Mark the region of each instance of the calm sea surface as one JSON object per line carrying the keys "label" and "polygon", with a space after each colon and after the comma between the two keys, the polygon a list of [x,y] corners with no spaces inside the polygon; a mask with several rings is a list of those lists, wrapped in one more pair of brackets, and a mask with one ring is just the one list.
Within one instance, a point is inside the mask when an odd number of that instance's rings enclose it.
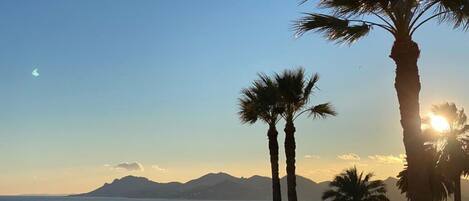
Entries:
{"label": "calm sea surface", "polygon": [[[145,199],[123,198],[112,198],[102,197],[96,198],[90,197],[86,198],[80,197],[71,197],[49,196],[0,196],[0,201],[188,201],[190,200],[186,200],[164,199]],[[197,200],[200,201],[204,201],[202,200]],[[209,201],[213,201],[215,200],[211,200]]]}

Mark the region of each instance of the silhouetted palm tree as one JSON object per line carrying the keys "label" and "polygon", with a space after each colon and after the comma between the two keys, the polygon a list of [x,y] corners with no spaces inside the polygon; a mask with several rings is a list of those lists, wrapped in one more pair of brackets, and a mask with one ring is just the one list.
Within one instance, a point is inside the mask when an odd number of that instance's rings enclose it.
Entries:
{"label": "silhouetted palm tree", "polygon": [[284,130],[285,134],[285,144],[286,162],[287,182],[288,186],[287,191],[289,201],[297,201],[296,186],[295,161],[295,151],[296,147],[295,138],[295,131],[294,120],[299,116],[305,113],[314,118],[320,117],[321,118],[325,118],[330,115],[334,116],[336,113],[330,103],[326,103],[312,106],[309,105],[309,100],[316,86],[317,81],[319,80],[319,76],[315,74],[310,78],[306,78],[304,70],[302,68],[294,70],[286,70],[280,74],[276,74],[275,79],[278,85],[281,101],[284,108],[282,115],[286,122]]}
{"label": "silhouetted palm tree", "polygon": [[[454,185],[451,180],[451,179],[446,177],[441,167],[438,166],[438,162],[440,154],[434,146],[427,145],[428,149],[425,151],[426,155],[431,160],[426,160],[427,164],[426,166],[429,168],[430,176],[429,180],[430,182],[431,195],[432,201],[445,201],[454,191]],[[397,176],[399,180],[396,185],[401,191],[401,193],[406,193],[406,196],[409,197],[408,193],[408,185],[407,168],[405,167]]]}
{"label": "silhouetted palm tree", "polygon": [[382,180],[376,180],[372,181],[370,180],[373,175],[371,173],[364,175],[362,171],[359,175],[355,166],[354,167],[343,172],[335,177],[333,181],[328,185],[332,188],[323,193],[322,200],[339,201],[390,201],[386,196],[386,190],[385,185]]}
{"label": "silhouetted palm tree", "polygon": [[421,87],[418,70],[417,62],[420,52],[417,44],[413,41],[412,37],[416,30],[428,21],[437,18],[441,22],[451,22],[455,28],[469,29],[469,0],[321,0],[319,4],[320,8],[328,9],[333,14],[309,13],[295,24],[298,36],[310,31],[322,32],[327,39],[343,43],[351,43],[367,35],[375,27],[382,28],[391,34],[395,39],[390,56],[396,63],[395,87],[400,108],[401,124],[403,129],[404,143],[408,159],[409,183],[409,189],[413,201],[425,201],[429,200],[428,173],[424,168],[424,163],[419,157],[424,151],[423,143],[421,139],[421,124],[419,104],[419,94]]}
{"label": "silhouetted palm tree", "polygon": [[267,133],[270,155],[272,178],[272,185],[273,201],[281,201],[281,196],[278,161],[279,151],[278,152],[279,147],[277,139],[278,133],[276,128],[276,124],[283,110],[279,103],[280,99],[277,84],[270,78],[265,75],[259,74],[260,79],[255,81],[251,87],[243,90],[242,92],[242,96],[239,100],[240,104],[240,109],[239,113],[241,121],[244,123],[248,123],[253,124],[259,120],[263,121],[264,123],[268,124],[269,128]]}
{"label": "silhouetted palm tree", "polygon": [[467,123],[467,117],[463,109],[458,109],[454,103],[446,103],[438,105],[434,105],[432,109],[432,113],[445,118],[448,122],[449,126],[448,130],[440,131],[433,131],[437,133],[427,136],[432,138],[430,141],[437,149],[440,153],[438,165],[443,168],[444,172],[454,183],[455,188],[454,195],[454,201],[461,201],[461,185],[460,181],[463,174],[469,170],[467,165],[469,158],[469,136],[467,133],[469,130],[469,126]]}

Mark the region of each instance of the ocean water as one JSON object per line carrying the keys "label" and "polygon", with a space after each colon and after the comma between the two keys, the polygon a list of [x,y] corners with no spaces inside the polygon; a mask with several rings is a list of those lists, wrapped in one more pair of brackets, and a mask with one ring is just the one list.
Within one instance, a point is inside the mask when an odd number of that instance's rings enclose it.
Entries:
{"label": "ocean water", "polygon": [[[187,200],[165,199],[146,199],[128,198],[124,198],[102,197],[73,197],[51,196],[0,196],[0,201],[195,201],[193,200]],[[196,200],[199,201],[205,201],[203,200]],[[212,201],[217,201],[215,200],[209,200]]]}

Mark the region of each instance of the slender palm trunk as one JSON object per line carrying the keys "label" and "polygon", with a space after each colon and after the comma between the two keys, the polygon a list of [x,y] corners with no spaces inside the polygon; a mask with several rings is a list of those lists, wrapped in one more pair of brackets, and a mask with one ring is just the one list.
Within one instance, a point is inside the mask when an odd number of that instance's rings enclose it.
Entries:
{"label": "slender palm trunk", "polygon": [[287,183],[288,187],[287,188],[288,197],[288,201],[297,201],[296,184],[295,163],[295,152],[296,146],[294,134],[295,133],[295,129],[292,118],[288,118],[290,119],[287,119],[285,129],[284,128],[285,134],[285,142],[284,147],[285,145],[286,161]]}
{"label": "slender palm trunk", "polygon": [[395,61],[396,65],[395,87],[397,94],[400,108],[401,124],[403,131],[403,137],[404,145],[406,150],[408,166],[408,176],[409,196],[412,201],[427,201],[431,200],[431,194],[428,170],[425,165],[424,154],[423,140],[421,138],[421,122],[419,106],[419,94],[421,87],[419,77],[417,62],[420,52],[417,44],[409,38],[404,39],[399,39],[394,42],[390,57]]}
{"label": "slender palm trunk", "polygon": [[279,168],[279,162],[278,164],[279,156],[279,147],[277,139],[278,135],[278,133],[276,129],[275,124],[271,124],[270,126],[269,124],[268,136],[270,156],[271,167],[272,177],[272,195],[273,201],[281,201],[281,191],[280,187]]}
{"label": "slender palm trunk", "polygon": [[455,176],[454,181],[455,186],[454,193],[454,201],[461,201],[461,180],[460,175],[462,174],[457,174],[459,175]]}

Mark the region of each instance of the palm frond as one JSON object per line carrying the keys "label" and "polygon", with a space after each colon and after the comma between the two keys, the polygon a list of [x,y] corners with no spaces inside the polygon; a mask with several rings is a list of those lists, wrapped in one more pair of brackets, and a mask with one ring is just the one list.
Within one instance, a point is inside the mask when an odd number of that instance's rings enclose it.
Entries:
{"label": "palm frond", "polygon": [[[426,157],[430,157],[432,160],[427,160],[428,164],[426,166],[430,172],[430,186],[432,194],[431,196],[434,201],[445,201],[454,191],[454,183],[449,179],[445,176],[445,172],[442,169],[438,164],[439,158],[440,153],[434,148],[430,148],[425,151]],[[407,177],[408,171],[406,166],[398,175],[398,182],[396,183],[397,187],[401,190],[401,193],[405,193],[407,197],[409,197],[408,193],[408,175]]]}
{"label": "palm frond", "polygon": [[290,105],[294,104],[295,105],[301,104],[304,85],[304,69],[302,68],[292,70],[288,69],[283,71],[282,73],[278,74],[275,75],[275,79],[277,83],[283,100],[285,104]]}
{"label": "palm frond", "polygon": [[345,196],[341,193],[331,189],[332,190],[328,190],[324,192],[322,196],[322,200],[326,200],[332,198],[332,199],[341,200],[339,199]]}
{"label": "palm frond", "polygon": [[349,20],[340,18],[330,15],[321,14],[307,13],[306,16],[297,21],[294,25],[294,28],[296,32],[296,36],[300,36],[307,32],[312,31],[316,32],[323,33],[324,37],[332,41],[336,41],[339,43],[346,43],[350,44],[367,35],[372,28],[372,26],[368,24],[364,23],[358,24],[351,24]]}
{"label": "palm frond", "polygon": [[309,80],[306,85],[304,89],[303,96],[306,102],[308,100],[310,95],[311,95],[313,90],[316,86],[316,84],[319,80],[319,76],[316,72]]}
{"label": "palm frond", "polygon": [[238,113],[240,117],[241,122],[244,123],[248,123],[252,124],[256,122],[259,116],[255,105],[256,98],[254,94],[255,94],[253,88],[247,88],[242,90],[242,96],[239,100],[239,111]]}
{"label": "palm frond", "polygon": [[336,112],[331,104],[332,103],[322,103],[324,104],[319,104],[314,106],[309,109],[309,116],[311,116],[314,118],[325,118],[328,116],[336,116],[337,114],[337,112]]}
{"label": "palm frond", "polygon": [[259,119],[260,119],[269,124],[276,123],[279,115],[283,112],[283,108],[281,103],[280,95],[277,84],[273,79],[268,76],[264,74],[258,74],[259,78],[253,82],[251,87],[242,90],[241,94],[241,98],[239,98],[239,106],[240,108],[238,113],[240,117],[241,123],[248,123],[253,124]]}
{"label": "palm frond", "polygon": [[403,195],[405,192],[407,196],[408,188],[408,184],[407,167],[405,167],[397,176],[398,180],[396,184],[396,185]]}
{"label": "palm frond", "polygon": [[[430,20],[437,19],[439,23],[447,23],[452,24],[454,29],[461,29],[465,31],[469,30],[469,0],[319,0],[318,7],[329,11],[330,15],[315,13],[308,13],[297,21],[294,26],[296,36],[300,36],[307,32],[312,31],[322,33],[328,40],[335,41],[339,43],[351,43],[365,36],[374,27],[379,27],[384,29],[391,33],[397,40],[402,39],[412,39],[413,33]],[[373,22],[378,18],[379,22]]]}
{"label": "palm frond", "polygon": [[378,0],[324,0],[319,3],[319,7],[324,8],[332,9],[334,14],[340,16],[344,16],[348,17],[353,16],[366,14],[372,12],[381,12],[389,7],[391,1],[385,0],[376,1]]}
{"label": "palm frond", "polygon": [[438,13],[442,13],[444,14],[438,16],[440,22],[449,22],[453,23],[453,27],[456,28],[461,28],[464,30],[468,30],[469,28],[469,1],[467,0],[437,0],[438,4],[438,8],[437,9]]}

